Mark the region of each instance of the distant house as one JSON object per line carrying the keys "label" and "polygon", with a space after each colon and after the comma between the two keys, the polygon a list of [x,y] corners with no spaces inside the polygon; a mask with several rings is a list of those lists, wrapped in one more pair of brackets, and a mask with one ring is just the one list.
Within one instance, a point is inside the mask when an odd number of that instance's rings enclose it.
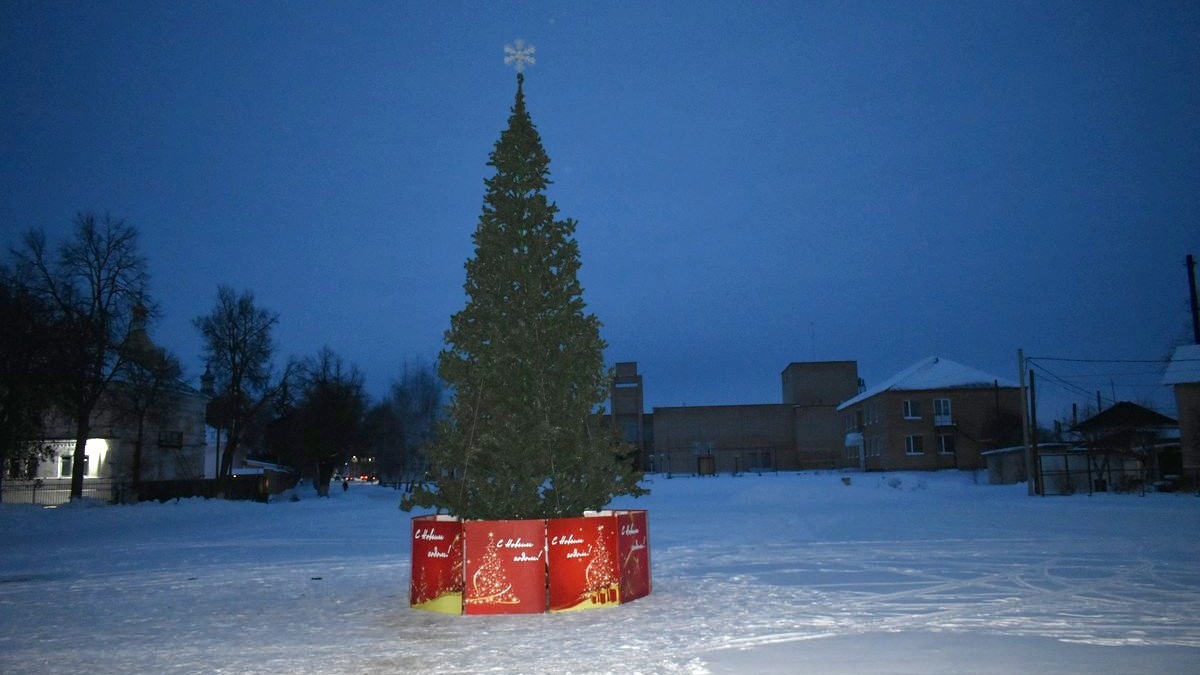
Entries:
{"label": "distant house", "polygon": [[[142,482],[203,479],[205,475],[206,438],[205,409],[209,398],[182,384],[163,393],[164,400],[155,414],[147,414],[140,431],[141,451],[139,478]],[[136,447],[139,440],[139,424],[119,406],[120,384],[115,384],[97,407],[91,419],[91,434],[85,445],[84,478],[84,495],[108,501],[120,501],[131,497]],[[73,469],[74,425],[70,419],[56,417],[49,420],[41,444],[49,450],[49,457],[25,466],[5,466],[4,502],[35,501],[39,503],[57,503],[65,500],[62,493],[69,492]]]}
{"label": "distant house", "polygon": [[1200,471],[1200,344],[1195,344],[1176,347],[1164,375],[1163,383],[1173,387],[1177,405],[1182,461],[1182,469],[1194,474]]}
{"label": "distant house", "polygon": [[[1176,420],[1131,402],[1119,402],[1070,428],[1067,442],[1039,443],[1033,451],[1036,456],[1036,487],[1040,495],[1059,495],[1113,491],[1123,492],[1142,491],[1148,488],[1168,490],[1177,488],[1181,465],[1179,447],[1179,430]],[[1025,447],[1021,445],[982,453],[987,461],[990,484],[1002,484],[1025,481]]]}
{"label": "distant house", "polygon": [[985,373],[945,358],[929,357],[914,364],[881,383],[841,403],[837,408],[842,415],[846,461],[865,470],[895,470],[980,469],[986,467],[981,452],[1013,445],[1021,439],[1021,400],[1019,386],[1014,382]]}
{"label": "distant house", "polygon": [[1164,485],[1177,479],[1181,469],[1178,438],[1178,426],[1176,420],[1134,403],[1122,401],[1075,425],[1071,430],[1079,439],[1071,447],[1059,450],[1038,449],[1039,486],[1043,494],[1067,494],[1079,491],[1140,490],[1150,483]]}

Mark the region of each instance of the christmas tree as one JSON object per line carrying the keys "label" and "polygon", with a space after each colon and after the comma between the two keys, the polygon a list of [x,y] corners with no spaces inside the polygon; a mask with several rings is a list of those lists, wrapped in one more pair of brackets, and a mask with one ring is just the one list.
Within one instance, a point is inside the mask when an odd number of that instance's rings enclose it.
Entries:
{"label": "christmas tree", "polygon": [[519,41],[506,60],[517,66],[517,91],[508,122],[489,158],[496,174],[487,181],[482,212],[473,237],[476,252],[466,263],[466,307],[452,317],[437,371],[455,393],[434,445],[428,451],[430,484],[416,488],[404,507],[435,507],[465,519],[555,518],[605,506],[615,495],[643,493],[627,447],[598,422],[600,407],[608,393],[609,374],[604,366],[600,322],[586,310],[577,273],[581,264],[574,220],[558,217],[558,208],[545,194],[549,181],[549,160],[525,104],[523,67],[532,61],[532,50]]}

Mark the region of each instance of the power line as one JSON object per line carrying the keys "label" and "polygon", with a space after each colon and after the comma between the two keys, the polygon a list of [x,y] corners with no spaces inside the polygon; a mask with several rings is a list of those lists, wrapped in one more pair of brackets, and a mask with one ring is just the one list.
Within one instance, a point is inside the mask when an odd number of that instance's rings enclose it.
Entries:
{"label": "power line", "polygon": [[[1027,362],[1036,361],[1050,361],[1065,362],[1088,363],[1132,363],[1155,364],[1167,365],[1173,359],[1084,359],[1061,357],[1026,357]],[[1174,362],[1179,362],[1200,361],[1200,359],[1178,359]]]}
{"label": "power line", "polygon": [[[1043,385],[1088,402],[1096,401],[1097,407],[1118,402],[1117,389],[1150,392],[1164,388],[1158,381],[1171,359],[1107,359],[1060,357],[1027,357],[1026,362],[1028,367],[1041,373]],[[1063,367],[1070,369],[1069,364],[1078,364],[1094,366],[1125,366],[1114,370],[1103,368],[1086,368],[1087,372],[1065,373]],[[1200,359],[1175,359],[1175,363],[1200,361]],[[1130,365],[1154,366],[1146,369],[1129,368]],[[1052,371],[1046,364],[1055,364]]]}

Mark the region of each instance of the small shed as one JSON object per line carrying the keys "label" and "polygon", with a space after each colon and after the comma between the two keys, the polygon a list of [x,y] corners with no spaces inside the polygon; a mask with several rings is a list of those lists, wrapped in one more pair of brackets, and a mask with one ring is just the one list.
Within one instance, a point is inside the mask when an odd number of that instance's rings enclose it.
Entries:
{"label": "small shed", "polygon": [[1039,451],[1037,465],[1043,494],[1071,494],[1076,492],[1141,491],[1151,484],[1163,489],[1179,477],[1180,465],[1177,422],[1172,418],[1134,403],[1122,401],[1079,423],[1071,429],[1081,440],[1071,447],[1055,451]]}
{"label": "small shed", "polygon": [[[1025,451],[1025,445],[1018,445],[988,451],[981,453],[986,462],[989,480],[989,484],[1012,484],[1025,482],[1027,478]],[[1039,455],[1055,455],[1068,451],[1072,446],[1066,443],[1042,443],[1036,448]]]}
{"label": "small shed", "polygon": [[1024,482],[1026,478],[1025,447],[1021,446],[1013,446],[986,451],[980,454],[986,462],[989,484],[998,485],[1004,485]]}

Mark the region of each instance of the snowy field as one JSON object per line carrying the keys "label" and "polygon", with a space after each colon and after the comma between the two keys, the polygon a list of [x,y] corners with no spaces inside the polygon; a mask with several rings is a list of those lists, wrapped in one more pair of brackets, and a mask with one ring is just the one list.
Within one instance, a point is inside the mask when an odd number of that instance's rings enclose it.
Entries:
{"label": "snowy field", "polygon": [[857,474],[819,473],[652,480],[653,495],[617,505],[649,509],[654,590],[651,596],[620,607],[556,615],[457,618],[408,609],[410,515],[399,510],[397,491],[363,484],[322,501],[303,489],[300,501],[265,504],[194,500],[120,507],[0,507],[0,673],[142,674],[509,673],[1200,673],[1200,498],[1193,494],[1109,495],[1029,498],[1025,487],[976,484],[970,474],[949,473]]}

